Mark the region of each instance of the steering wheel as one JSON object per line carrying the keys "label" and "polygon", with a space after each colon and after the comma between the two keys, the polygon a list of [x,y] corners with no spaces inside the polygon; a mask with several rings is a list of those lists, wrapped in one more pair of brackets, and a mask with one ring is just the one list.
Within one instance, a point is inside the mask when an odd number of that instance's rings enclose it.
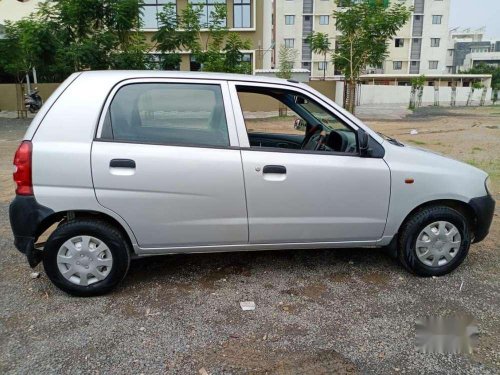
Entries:
{"label": "steering wheel", "polygon": [[315,148],[313,149],[316,151],[321,150],[325,145],[327,136],[326,131],[322,130],[319,135],[318,139],[317,139]]}

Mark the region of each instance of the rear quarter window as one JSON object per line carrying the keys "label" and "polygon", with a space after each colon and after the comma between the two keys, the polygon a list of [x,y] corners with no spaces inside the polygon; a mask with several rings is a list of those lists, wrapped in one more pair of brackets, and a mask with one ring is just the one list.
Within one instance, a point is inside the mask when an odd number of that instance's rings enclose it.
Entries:
{"label": "rear quarter window", "polygon": [[105,118],[101,138],[124,142],[149,143],[171,145],[200,146],[229,146],[229,138],[222,94],[220,86],[215,84],[165,83],[143,83],[123,86],[115,94]]}

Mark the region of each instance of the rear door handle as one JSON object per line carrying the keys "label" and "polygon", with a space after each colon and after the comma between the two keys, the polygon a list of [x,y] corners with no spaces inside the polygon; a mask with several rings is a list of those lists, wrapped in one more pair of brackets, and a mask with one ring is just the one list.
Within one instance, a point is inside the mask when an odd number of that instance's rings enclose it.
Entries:
{"label": "rear door handle", "polygon": [[136,168],[136,164],[134,160],[128,159],[112,159],[110,162],[110,167],[115,168],[131,168],[135,169]]}
{"label": "rear door handle", "polygon": [[266,165],[265,167],[264,165],[263,172],[265,174],[286,174],[286,168],[285,166],[277,165]]}

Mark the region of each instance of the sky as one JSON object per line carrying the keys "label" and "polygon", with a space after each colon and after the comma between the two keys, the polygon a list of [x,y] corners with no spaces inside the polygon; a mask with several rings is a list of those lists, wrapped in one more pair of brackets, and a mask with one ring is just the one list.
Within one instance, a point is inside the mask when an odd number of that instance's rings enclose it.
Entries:
{"label": "sky", "polygon": [[451,0],[450,20],[449,25],[452,28],[459,26],[463,28],[479,28],[485,26],[486,28],[485,32],[487,38],[500,40],[500,0]]}

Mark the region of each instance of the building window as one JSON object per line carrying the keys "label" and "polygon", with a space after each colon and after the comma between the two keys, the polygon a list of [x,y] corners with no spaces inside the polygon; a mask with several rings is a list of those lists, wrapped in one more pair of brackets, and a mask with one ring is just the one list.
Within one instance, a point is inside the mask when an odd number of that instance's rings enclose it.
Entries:
{"label": "building window", "polygon": [[[195,5],[200,6],[202,9],[200,17],[200,22],[201,26],[207,28],[212,21],[212,17],[211,16],[215,9],[217,5],[226,5],[226,0],[189,0],[189,2]],[[221,26],[226,26],[226,20],[223,20]]]}
{"label": "building window", "polygon": [[393,70],[401,70],[402,68],[402,61],[393,61]]}
{"label": "building window", "polygon": [[305,69],[310,70],[311,66],[311,63],[309,62],[302,62],[302,68]]}
{"label": "building window", "polygon": [[190,58],[190,71],[201,71],[202,66],[201,65],[200,63],[196,61],[195,57],[191,55]]}
{"label": "building window", "polygon": [[489,48],[485,47],[481,48],[471,48],[470,51],[472,53],[480,53],[489,52]]}
{"label": "building window", "polygon": [[145,0],[142,9],[141,22],[142,20],[142,27],[145,29],[157,29],[159,25],[158,20],[158,13],[162,12],[165,5],[168,4],[176,11],[176,0]]}
{"label": "building window", "polygon": [[429,61],[429,68],[430,70],[434,70],[438,69],[438,67],[439,61]]}
{"label": "building window", "polygon": [[404,39],[400,38],[396,38],[395,41],[395,47],[400,48],[400,47],[404,47]]}
{"label": "building window", "polygon": [[442,22],[442,15],[433,15],[432,18],[432,23],[435,24],[441,24]]}
{"label": "building window", "polygon": [[328,62],[327,62],[321,61],[323,62],[318,62],[318,69],[321,71],[327,70],[328,64]]}
{"label": "building window", "polygon": [[454,52],[453,48],[452,50],[451,48],[450,50],[448,50],[450,58],[451,57],[452,57]]}
{"label": "building window", "polygon": [[287,48],[294,48],[294,39],[284,39],[286,49]]}
{"label": "building window", "polygon": [[288,25],[294,25],[295,23],[295,15],[285,15],[285,24]]}
{"label": "building window", "polygon": [[431,38],[431,47],[439,47],[440,45],[440,38]]}
{"label": "building window", "polygon": [[234,28],[251,28],[251,0],[234,0]]}
{"label": "building window", "polygon": [[319,24],[322,25],[328,25],[329,23],[329,16],[327,15],[323,15],[319,17]]}

